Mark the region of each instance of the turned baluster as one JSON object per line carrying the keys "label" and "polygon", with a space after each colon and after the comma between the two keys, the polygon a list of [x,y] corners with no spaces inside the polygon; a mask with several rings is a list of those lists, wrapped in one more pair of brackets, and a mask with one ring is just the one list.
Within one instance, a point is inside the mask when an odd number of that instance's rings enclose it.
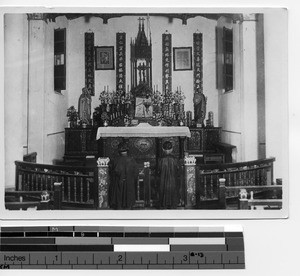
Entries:
{"label": "turned baluster", "polygon": [[78,201],[77,200],[77,180],[76,179],[78,178],[74,177],[73,176],[74,182],[74,202]]}
{"label": "turned baluster", "polygon": [[83,177],[81,177],[80,180],[80,201],[82,204],[83,200]]}

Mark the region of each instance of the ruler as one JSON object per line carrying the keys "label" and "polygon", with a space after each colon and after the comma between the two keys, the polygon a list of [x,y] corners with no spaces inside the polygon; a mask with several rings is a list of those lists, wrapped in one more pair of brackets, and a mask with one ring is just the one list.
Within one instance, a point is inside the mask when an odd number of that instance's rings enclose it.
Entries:
{"label": "ruler", "polygon": [[245,264],[243,230],[230,227],[128,227],[106,226],[27,226],[25,227],[0,227],[0,269],[7,269],[196,269],[245,269]]}

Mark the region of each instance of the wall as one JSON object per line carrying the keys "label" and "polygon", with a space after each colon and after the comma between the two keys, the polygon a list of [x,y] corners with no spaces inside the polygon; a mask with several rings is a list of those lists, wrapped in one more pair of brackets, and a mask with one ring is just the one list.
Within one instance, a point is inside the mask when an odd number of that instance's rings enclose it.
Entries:
{"label": "wall", "polygon": [[[258,117],[259,98],[257,94],[260,88],[260,93],[265,93],[265,121],[266,143],[266,157],[276,157],[276,161],[274,165],[274,178],[278,178],[287,177],[288,146],[288,141],[287,68],[287,17],[283,14],[285,10],[266,10],[264,14],[264,47],[257,47],[257,24],[254,17],[246,17],[250,21],[245,21],[238,25],[233,24],[234,34],[235,38],[234,43],[235,65],[234,69],[236,81],[232,92],[228,93],[219,92],[219,124],[223,129],[222,140],[227,143],[237,146],[237,154],[236,161],[244,161],[257,159],[258,155],[259,139],[263,140],[265,138],[257,131],[263,122],[264,118],[262,109]],[[263,73],[265,74],[265,86],[261,82],[261,77],[257,75],[258,62],[257,58],[265,55],[265,69]],[[218,23],[218,27],[229,26],[231,25],[221,19]],[[261,63],[258,68],[262,69]]]}
{"label": "wall", "polygon": [[4,28],[5,32],[4,41],[5,58],[4,63],[5,72],[4,81],[4,86],[5,92],[4,99],[5,133],[5,179],[6,187],[14,187],[15,179],[15,160],[22,160],[23,155],[26,151],[26,128],[27,118],[22,115],[26,114],[26,110],[27,78],[26,79],[27,71],[26,61],[27,59],[27,22],[25,14],[17,17],[11,14],[6,14],[4,18]]}
{"label": "wall", "polygon": [[287,11],[283,9],[273,9],[265,14],[264,20],[265,36],[265,76],[266,110],[266,153],[267,157],[272,156],[276,157],[276,161],[274,166],[275,172],[275,177],[284,178],[284,181],[287,180],[288,174],[288,153],[289,149],[288,124],[288,99],[287,82],[288,78],[287,61],[288,52],[287,51]]}
{"label": "wall", "polygon": [[[64,152],[64,127],[66,127],[66,112],[68,105],[68,99],[66,91],[62,91],[62,93],[55,93],[53,86],[53,33],[54,28],[63,27],[67,25],[67,20],[60,20],[56,23],[49,23],[47,24],[43,21],[31,21],[28,23],[26,14],[5,14],[5,81],[4,85],[5,97],[5,153],[6,179],[7,187],[14,187],[14,181],[15,169],[14,160],[22,160],[24,154],[33,152],[37,152],[37,162],[44,163],[52,163],[54,159],[62,159]],[[29,59],[30,61],[28,66],[28,46],[29,48]],[[28,29],[30,38],[28,41]]]}
{"label": "wall", "polygon": [[[158,85],[160,92],[162,89],[162,35],[166,30],[172,34],[172,47],[184,47],[193,46],[193,33],[198,31],[203,33],[203,68],[204,92],[208,99],[207,111],[213,111],[215,114],[215,124],[218,125],[218,95],[215,86],[215,31],[216,21],[198,17],[193,19],[189,19],[187,25],[183,25],[181,20],[175,19],[170,24],[168,19],[163,17],[150,17],[153,63],[152,62],[153,85]],[[91,18],[89,22],[85,22],[85,18],[80,18],[69,21],[67,48],[68,55],[67,68],[67,82],[69,94],[69,105],[77,106],[79,97],[84,86],[84,45],[84,32],[94,32],[95,36],[95,46],[116,46],[116,32],[126,32],[126,85],[130,84],[130,40],[136,38],[138,31],[138,16],[125,16],[120,18],[109,19],[108,24],[103,24],[102,19],[96,18]],[[172,81],[173,91],[180,86],[186,97],[186,110],[193,110],[193,71],[173,71],[173,76]],[[95,87],[96,95],[92,101],[93,108],[99,105],[98,97],[101,91],[108,85],[110,91],[115,89],[115,70],[97,70],[95,73]],[[145,31],[147,31],[147,23],[145,20]]]}
{"label": "wall", "polygon": [[54,159],[62,159],[64,152],[64,127],[66,127],[66,113],[68,100],[67,91],[62,91],[62,93],[58,93],[54,91],[53,77],[54,71],[53,45],[54,29],[67,27],[68,21],[64,18],[60,18],[55,23],[45,22],[40,20],[30,21],[30,40],[29,95],[29,133],[28,142],[29,152],[37,151],[37,162],[44,163],[52,163]]}
{"label": "wall", "polygon": [[64,129],[67,125],[66,118],[68,103],[69,91],[67,90],[59,92],[54,92],[54,60],[53,56],[54,50],[54,43],[53,39],[54,35],[54,29],[63,28],[68,28],[68,21],[64,16],[55,21],[57,22],[52,22],[45,25],[45,33],[47,34],[45,38],[45,66],[44,70],[45,80],[45,106],[44,129],[44,143],[43,150],[44,154],[43,159],[43,163],[52,163],[56,159],[62,159],[64,154],[65,138]]}
{"label": "wall", "polygon": [[236,146],[236,149],[233,155],[233,161],[240,162],[244,160],[242,141],[242,122],[241,87],[242,83],[241,64],[241,27],[240,23],[233,23],[222,16],[218,21],[217,27],[218,37],[218,64],[222,64],[223,52],[222,37],[223,27],[233,29],[233,39],[234,71],[234,77],[233,90],[225,93],[221,88],[222,86],[222,66],[218,66],[217,71],[218,81],[217,85],[219,88],[218,92],[219,98],[218,104],[219,108],[219,126],[222,127],[222,142]]}

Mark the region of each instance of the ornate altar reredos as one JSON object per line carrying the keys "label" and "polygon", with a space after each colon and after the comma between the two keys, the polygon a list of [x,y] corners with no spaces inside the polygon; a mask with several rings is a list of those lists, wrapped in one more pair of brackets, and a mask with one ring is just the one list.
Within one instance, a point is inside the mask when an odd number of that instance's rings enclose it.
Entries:
{"label": "ornate altar reredos", "polygon": [[[93,120],[96,127],[103,126],[124,126],[135,125],[141,122],[147,122],[153,126],[158,125],[173,126],[186,125],[186,121],[184,109],[184,95],[180,88],[174,92],[167,90],[162,94],[158,89],[158,85],[152,85],[152,50],[151,35],[147,37],[145,31],[144,18],[139,18],[137,38],[131,39],[130,48],[130,77],[131,89],[127,85],[127,92],[124,85],[117,85],[117,91],[110,91],[107,85],[99,95],[100,105],[95,110],[93,116]],[[117,36],[124,37],[125,33],[117,33]],[[118,51],[117,56],[121,53],[125,54],[125,51]],[[120,67],[117,65],[117,72]],[[117,42],[117,50],[118,48],[118,40]]]}
{"label": "ornate altar reredos", "polygon": [[154,116],[152,97],[153,99],[152,78],[152,50],[151,37],[149,42],[145,33],[144,18],[139,18],[139,24],[138,33],[136,39],[131,41],[130,47],[131,72],[131,92],[133,96],[133,100],[134,112],[133,117],[141,121],[152,121]]}

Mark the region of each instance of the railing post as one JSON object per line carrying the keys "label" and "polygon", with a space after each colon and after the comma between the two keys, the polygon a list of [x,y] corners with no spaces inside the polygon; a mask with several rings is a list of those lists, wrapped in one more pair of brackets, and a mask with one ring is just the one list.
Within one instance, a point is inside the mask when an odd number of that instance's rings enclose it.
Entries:
{"label": "railing post", "polygon": [[49,210],[50,208],[49,209],[50,205],[49,207],[50,199],[50,193],[49,195],[48,191],[44,190],[46,191],[42,191],[41,196],[41,200],[40,202],[41,206],[41,210]]}
{"label": "railing post", "polygon": [[246,189],[240,189],[239,196],[239,209],[244,210],[248,210],[248,206],[247,191]]}
{"label": "railing post", "polygon": [[144,162],[144,194],[145,206],[149,206],[151,202],[151,187],[150,189],[151,183],[151,179],[150,166],[150,162]]}
{"label": "railing post", "polygon": [[225,185],[226,179],[224,178],[220,178],[219,181],[219,205],[220,209],[226,209],[226,189]]}
{"label": "railing post", "polygon": [[185,187],[186,191],[185,206],[187,208],[191,208],[195,207],[196,203],[196,160],[195,156],[186,156],[184,160],[185,168]]}
{"label": "railing post", "polygon": [[54,182],[54,197],[53,195],[54,199],[54,210],[61,210],[62,206],[61,207],[62,203],[62,182]]}
{"label": "railing post", "polygon": [[108,164],[110,160],[107,156],[107,158],[103,158],[99,157],[97,161],[98,167],[98,177],[97,190],[98,204],[97,208],[100,209],[107,209],[109,206],[108,199],[109,179],[109,171]]}
{"label": "railing post", "polygon": [[16,168],[15,173],[15,190],[17,191],[21,190],[19,188],[20,184],[19,181],[20,183],[19,170],[19,165],[17,161],[15,161]]}

